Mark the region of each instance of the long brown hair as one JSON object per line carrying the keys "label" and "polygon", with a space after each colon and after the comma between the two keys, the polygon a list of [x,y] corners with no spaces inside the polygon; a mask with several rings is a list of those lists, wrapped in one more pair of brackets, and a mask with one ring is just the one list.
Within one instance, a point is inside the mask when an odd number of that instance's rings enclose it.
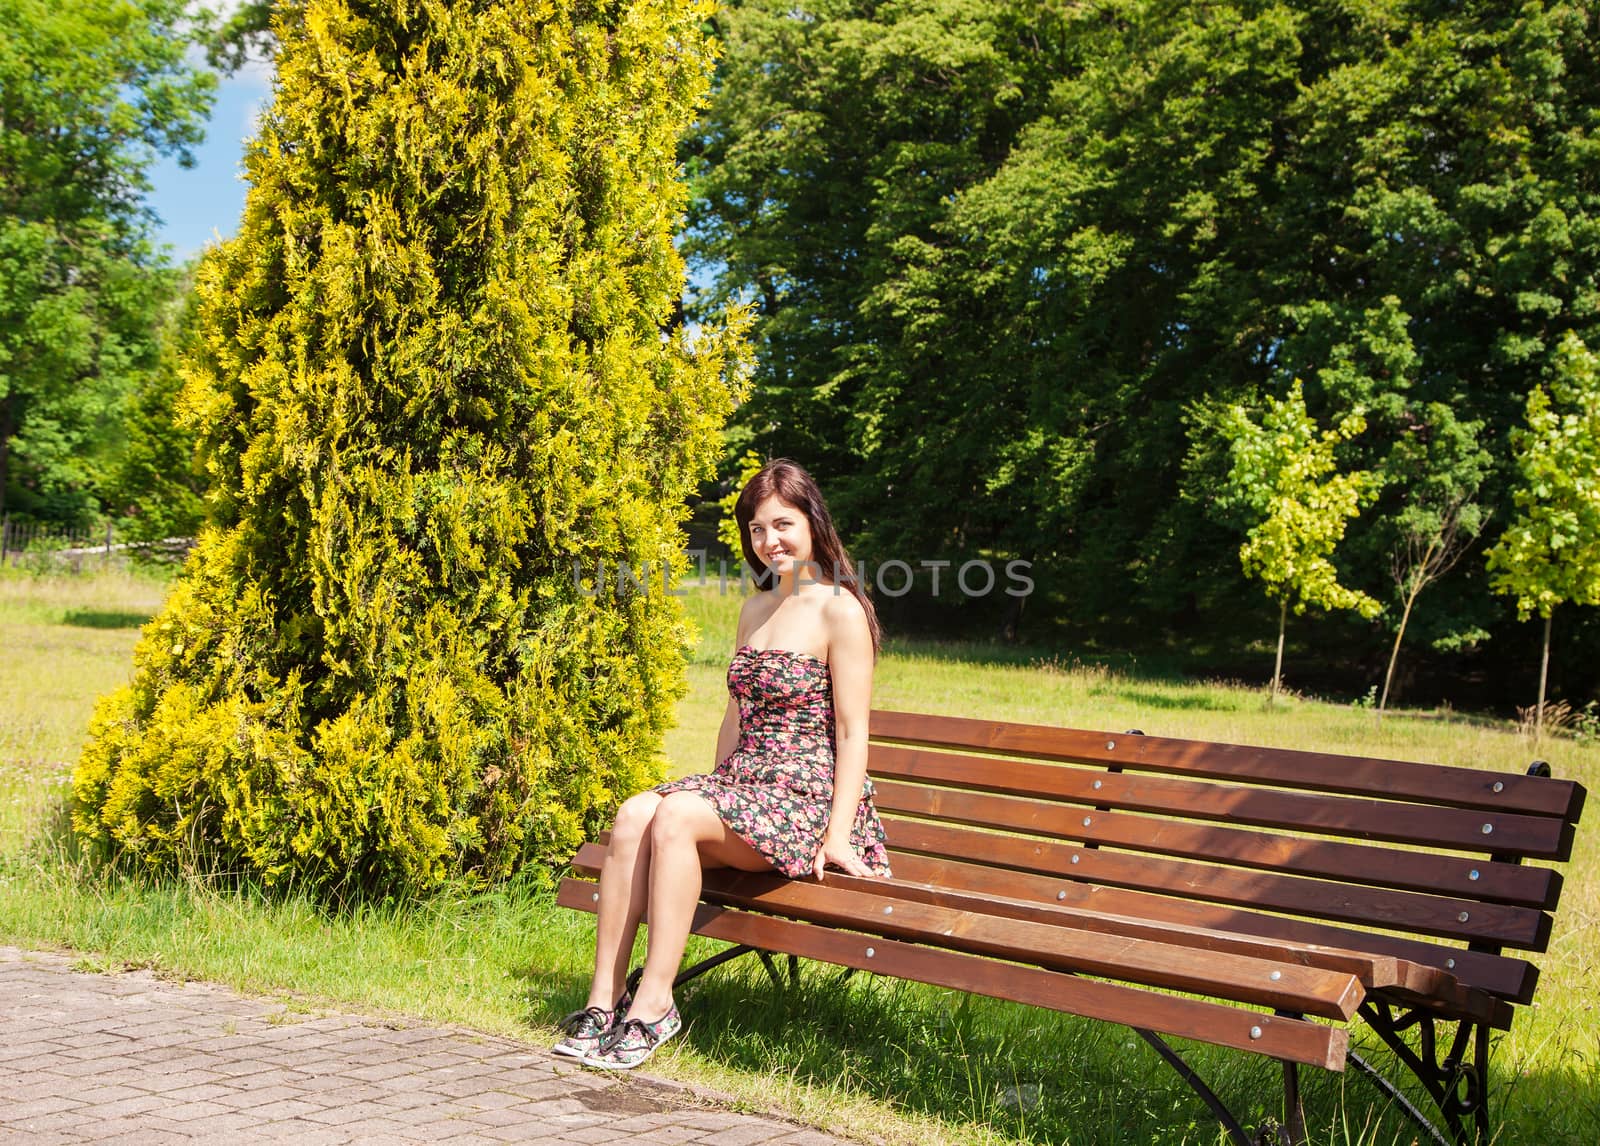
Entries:
{"label": "long brown hair", "polygon": [[835,584],[845,587],[861,604],[867,620],[875,654],[881,646],[881,632],[875,610],[841,542],[819,487],[805,468],[791,459],[777,458],[768,461],[745,485],[735,503],[735,517],[745,560],[756,576],[756,582],[764,590],[775,590],[778,581],[769,566],[756,554],[749,533],[749,526],[756,510],[768,497],[775,496],[782,502],[801,511],[809,522],[813,547],[811,563]]}

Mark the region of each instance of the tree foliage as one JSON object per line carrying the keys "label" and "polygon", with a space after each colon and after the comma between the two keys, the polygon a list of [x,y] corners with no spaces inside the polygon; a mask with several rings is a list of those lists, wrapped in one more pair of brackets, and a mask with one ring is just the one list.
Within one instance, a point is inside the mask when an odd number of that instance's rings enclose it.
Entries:
{"label": "tree foliage", "polygon": [[1368,594],[1342,585],[1331,558],[1349,523],[1376,491],[1372,473],[1338,471],[1336,447],[1353,440],[1367,428],[1360,412],[1348,414],[1333,429],[1321,432],[1306,410],[1301,382],[1295,379],[1285,400],[1268,399],[1258,425],[1242,406],[1233,406],[1223,415],[1221,432],[1228,444],[1229,471],[1216,500],[1222,509],[1237,509],[1247,523],[1248,534],[1238,553],[1244,574],[1264,584],[1268,597],[1279,604],[1279,632],[1271,692],[1277,694],[1282,677],[1284,634],[1289,609],[1302,615],[1309,605],[1329,610],[1352,609],[1368,619],[1377,615],[1382,606]]}
{"label": "tree foliage", "polygon": [[276,40],[273,30],[273,13],[276,7],[287,11],[298,6],[299,0],[240,0],[215,31],[207,45],[208,57],[213,66],[231,72],[239,70],[251,59],[269,58],[276,49]]}
{"label": "tree foliage", "polygon": [[[1409,434],[1390,456],[1389,479],[1403,484],[1404,498],[1400,509],[1390,516],[1389,572],[1399,606],[1393,642],[1378,703],[1379,715],[1386,710],[1402,643],[1422,592],[1450,572],[1486,527],[1489,515],[1477,498],[1493,459],[1479,444],[1480,427],[1449,418],[1434,418],[1435,433],[1428,435]],[[1469,632],[1453,637],[1473,639],[1485,634]]]}
{"label": "tree foliage", "polygon": [[197,464],[193,430],[181,423],[182,357],[193,347],[198,334],[198,304],[193,292],[193,275],[188,273],[179,280],[177,293],[168,303],[155,333],[159,352],[155,364],[138,378],[121,414],[121,436],[99,490],[107,510],[119,519],[119,533],[137,545],[145,556],[166,560],[177,550],[162,543],[195,537],[205,514],[202,499],[206,489],[205,475]]}
{"label": "tree foliage", "polygon": [[1512,432],[1513,449],[1521,479],[1513,495],[1518,513],[1486,557],[1495,591],[1514,597],[1520,620],[1535,614],[1548,619],[1559,604],[1600,605],[1600,359],[1571,333],[1560,344],[1549,389],[1537,385],[1528,396],[1525,426]]}
{"label": "tree foliage", "polygon": [[457,875],[495,879],[525,861],[562,859],[626,795],[658,775],[659,736],[683,687],[683,615],[657,575],[642,589],[617,584],[616,567],[680,563],[685,497],[708,472],[737,386],[737,329],[674,326],[684,267],[672,241],[685,201],[675,148],[707,89],[713,53],[702,4],[652,0],[521,4],[452,0],[310,0],[279,17],[276,98],[246,156],[249,191],[239,236],[210,252],[199,271],[199,333],[182,399],[209,477],[208,522],[170,601],[140,642],[132,684],[102,701],[74,780],[79,832],[157,867],[195,861],[320,891],[409,892]]}
{"label": "tree foliage", "polygon": [[[1030,557],[1067,619],[1177,628],[1249,600],[1210,494],[1227,466],[1214,424],[1185,421],[1197,402],[1240,403],[1301,378],[1314,416],[1361,407],[1372,428],[1349,446],[1351,465],[1381,478],[1381,493],[1343,550],[1352,589],[1380,591],[1422,450],[1432,476],[1466,489],[1496,521],[1508,520],[1512,460],[1492,428],[1508,424],[1568,330],[1600,338],[1600,155],[1591,110],[1600,103],[1600,12],[1591,3],[1400,0],[1188,4],[1165,0],[1063,6],[1038,0],[740,1],[718,18],[730,45],[716,100],[690,152],[697,174],[693,251],[720,274],[712,297],[749,296],[758,308],[756,394],[738,415],[738,446],[805,456],[834,495],[841,526],[881,551],[927,556],[976,551]],[[1499,616],[1480,570],[1464,564],[1434,594],[1422,626],[1438,648],[1471,643]]]}
{"label": "tree foliage", "polygon": [[742,559],[741,536],[735,512],[738,498],[745,485],[756,475],[765,463],[765,459],[753,451],[746,451],[740,460],[738,470],[726,493],[718,501],[719,518],[717,524],[717,540],[726,547],[736,559]]}
{"label": "tree foliage", "polygon": [[1268,399],[1259,426],[1239,405],[1230,409],[1226,426],[1231,464],[1227,485],[1218,499],[1223,506],[1240,505],[1252,522],[1238,555],[1245,574],[1263,583],[1270,598],[1302,614],[1309,605],[1329,610],[1352,609],[1370,618],[1382,608],[1371,596],[1340,584],[1331,558],[1348,525],[1375,491],[1371,473],[1337,471],[1336,446],[1355,439],[1367,426],[1361,413],[1348,414],[1334,429],[1321,431],[1306,412],[1301,384],[1296,380],[1285,400]]}
{"label": "tree foliage", "polygon": [[173,154],[184,164],[201,136],[215,78],[190,66],[185,55],[196,27],[187,19],[188,0],[66,1],[0,0],[0,235],[0,504],[42,516],[71,517],[84,511],[118,432],[122,401],[159,354],[154,331],[174,284],[148,240],[149,217],[140,204],[149,184],[145,173],[158,154]]}

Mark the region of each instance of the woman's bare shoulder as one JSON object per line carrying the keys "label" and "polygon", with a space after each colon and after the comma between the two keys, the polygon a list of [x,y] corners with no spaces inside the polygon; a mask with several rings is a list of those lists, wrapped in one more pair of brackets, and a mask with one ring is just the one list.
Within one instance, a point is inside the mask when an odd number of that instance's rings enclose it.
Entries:
{"label": "woman's bare shoulder", "polygon": [[738,644],[742,645],[753,631],[758,628],[770,616],[772,609],[771,594],[763,591],[759,591],[747,597],[741,605],[736,627],[736,639]]}
{"label": "woman's bare shoulder", "polygon": [[853,593],[840,589],[828,593],[822,604],[823,619],[830,636],[830,644],[839,640],[866,636],[870,641],[870,629],[865,610]]}

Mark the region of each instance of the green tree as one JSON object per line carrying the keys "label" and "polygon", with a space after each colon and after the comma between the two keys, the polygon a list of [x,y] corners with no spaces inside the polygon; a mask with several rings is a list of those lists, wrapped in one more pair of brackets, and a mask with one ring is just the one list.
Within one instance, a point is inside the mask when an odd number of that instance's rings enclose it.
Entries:
{"label": "green tree", "polygon": [[[1387,482],[1341,555],[1351,584],[1373,592],[1386,581],[1392,540],[1408,510],[1406,440],[1510,422],[1567,328],[1600,339],[1600,183],[1592,111],[1600,102],[1600,11],[1591,3],[1412,0],[1186,3],[1169,0],[1062,5],[1039,0],[906,0],[898,4],[742,2],[720,20],[731,47],[715,104],[695,145],[697,250],[722,271],[718,296],[743,292],[758,302],[756,393],[738,415],[741,447],[803,453],[836,497],[841,525],[883,551],[987,550],[1032,557],[1055,577],[1055,608],[1104,634],[1108,620],[1136,622],[1141,633],[1229,615],[1250,598],[1231,549],[1201,509],[1215,470],[1186,470],[1185,412],[1204,399],[1233,403],[1301,376],[1335,408],[1364,408],[1372,431],[1349,444],[1350,462]],[[1479,570],[1463,562],[1436,587],[1423,625],[1436,648],[1471,642],[1498,614]],[[1488,513],[1507,514],[1512,466],[1502,439],[1480,437],[1493,456],[1475,498]],[[1472,485],[1468,452],[1452,482]]]}
{"label": "green tree", "polygon": [[1389,453],[1385,470],[1386,484],[1399,486],[1404,506],[1390,517],[1389,574],[1399,599],[1400,610],[1377,710],[1380,717],[1386,711],[1402,642],[1421,593],[1449,573],[1480,535],[1489,517],[1477,497],[1492,460],[1479,443],[1480,424],[1462,424],[1450,411],[1424,407],[1423,416]]}
{"label": "green tree", "polygon": [[272,26],[274,9],[280,8],[286,11],[299,4],[301,0],[240,0],[207,41],[207,54],[212,66],[234,73],[251,59],[271,57],[277,46]]}
{"label": "green tree", "polygon": [[0,0],[0,235],[0,509],[17,508],[40,515],[71,516],[84,511],[120,422],[122,402],[139,377],[154,367],[158,350],[154,331],[172,284],[148,238],[150,218],[142,206],[148,167],[160,153],[191,163],[189,149],[201,139],[215,78],[190,66],[185,54],[201,26],[190,20],[188,0],[65,0]]}
{"label": "green tree", "polygon": [[164,543],[171,539],[195,537],[203,517],[204,474],[196,464],[194,434],[181,422],[182,356],[193,348],[198,332],[198,309],[191,272],[179,279],[177,292],[169,302],[158,329],[159,354],[155,365],[138,380],[123,412],[121,439],[100,492],[107,509],[119,519],[119,532],[141,547],[142,554],[159,559],[170,557],[172,551]]}
{"label": "green tree", "polygon": [[208,473],[207,523],[171,598],[138,647],[133,682],[101,702],[74,779],[77,830],[157,868],[195,861],[324,892],[402,894],[454,877],[496,879],[524,862],[562,860],[626,795],[659,775],[659,738],[683,689],[683,616],[664,571],[681,565],[686,497],[708,473],[737,388],[737,330],[674,326],[685,270],[672,240],[686,200],[675,151],[707,89],[713,57],[704,4],[654,0],[528,6],[475,0],[311,0],[279,15],[276,98],[245,158],[250,189],[238,237],[210,251],[199,270],[199,331],[183,398]]}
{"label": "green tree", "polygon": [[[908,325],[898,312],[907,287],[894,280],[929,247],[954,198],[997,171],[1023,126],[1043,112],[1055,77],[1075,64],[1060,32],[1067,10],[1032,0],[914,0],[889,6],[870,0],[837,0],[801,7],[775,0],[739,0],[718,13],[718,26],[730,45],[716,99],[687,148],[696,194],[687,249],[718,275],[708,303],[748,296],[759,314],[758,363],[751,400],[740,409],[731,439],[738,449],[800,457],[825,481],[835,511],[855,546],[880,553],[1011,552],[1026,556],[1050,522],[1017,522],[1018,490],[1055,482],[1061,466],[1036,466],[1039,436],[1009,399],[1033,380],[974,369],[973,359],[994,353],[995,334],[978,317],[933,300]],[[930,362],[908,362],[926,348]]]}
{"label": "green tree", "polygon": [[1252,522],[1238,555],[1245,574],[1264,583],[1268,597],[1281,605],[1271,696],[1275,698],[1280,690],[1286,619],[1291,606],[1299,616],[1311,605],[1326,609],[1352,609],[1369,618],[1377,615],[1382,606],[1366,593],[1341,585],[1331,558],[1348,525],[1375,490],[1370,472],[1338,472],[1335,448],[1359,435],[1367,425],[1359,412],[1345,416],[1333,430],[1321,431],[1306,410],[1301,383],[1297,378],[1285,400],[1268,399],[1259,425],[1242,406],[1231,407],[1223,423],[1231,461],[1227,482],[1217,499],[1221,508],[1241,508]]}
{"label": "green tree", "polygon": [[1521,481],[1514,494],[1518,513],[1486,557],[1494,590],[1514,598],[1520,621],[1537,614],[1545,620],[1535,729],[1542,733],[1554,609],[1563,604],[1600,605],[1600,361],[1576,334],[1569,333],[1559,345],[1549,391],[1539,385],[1528,396],[1525,427],[1514,431],[1511,438]]}

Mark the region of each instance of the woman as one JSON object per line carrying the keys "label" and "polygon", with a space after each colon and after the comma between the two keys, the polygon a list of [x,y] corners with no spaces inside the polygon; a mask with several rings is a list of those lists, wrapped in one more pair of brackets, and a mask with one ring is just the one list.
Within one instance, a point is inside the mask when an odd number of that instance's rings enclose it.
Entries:
{"label": "woman", "polygon": [[[730,697],[718,736],[714,771],[672,781],[630,798],[620,806],[600,878],[595,969],[587,1006],[566,1018],[555,1052],[607,1070],[635,1068],[682,1027],[671,993],[701,891],[703,869],[722,867],[822,878],[830,866],[856,876],[889,875],[883,830],[874,809],[866,769],[872,669],[881,637],[874,610],[857,581],[814,479],[793,460],[769,461],[743,488],[734,508],[744,555],[762,589],[742,605],[728,678]],[[648,954],[635,996],[622,996],[634,936],[648,909]]]}

